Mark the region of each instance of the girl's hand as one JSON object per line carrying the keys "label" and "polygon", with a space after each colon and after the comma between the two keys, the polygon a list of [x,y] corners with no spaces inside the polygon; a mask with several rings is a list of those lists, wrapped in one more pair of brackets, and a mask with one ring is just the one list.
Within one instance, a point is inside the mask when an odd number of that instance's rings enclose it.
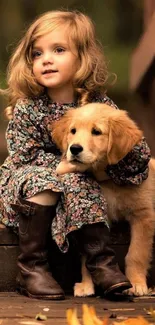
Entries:
{"label": "girl's hand", "polygon": [[84,171],[88,170],[89,166],[78,162],[69,162],[66,160],[62,160],[59,164],[56,169],[56,173],[59,175],[62,175],[66,173],[81,172],[86,172]]}

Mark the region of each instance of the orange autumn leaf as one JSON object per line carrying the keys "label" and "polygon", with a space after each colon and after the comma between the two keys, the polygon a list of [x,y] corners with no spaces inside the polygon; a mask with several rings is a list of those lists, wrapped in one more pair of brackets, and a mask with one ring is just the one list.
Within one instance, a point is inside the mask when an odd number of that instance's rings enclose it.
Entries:
{"label": "orange autumn leaf", "polygon": [[149,325],[149,322],[141,316],[136,317],[138,318],[130,318],[125,320],[121,322],[113,322],[113,325]]}
{"label": "orange autumn leaf", "polygon": [[[106,318],[102,320],[97,317],[96,312],[94,307],[89,307],[89,306],[85,304],[83,305],[82,306],[82,325],[126,325],[149,325],[149,323],[144,317],[140,316],[139,316],[135,318],[129,318],[123,321],[119,322],[116,321],[110,322],[111,321],[107,318]],[[67,324],[70,325],[81,325],[80,321],[78,319],[77,314],[77,310],[75,309],[70,309],[66,311],[67,320]]]}
{"label": "orange autumn leaf", "polygon": [[81,325],[77,317],[77,313],[76,309],[68,309],[66,312],[67,321],[68,325]]}
{"label": "orange autumn leaf", "polygon": [[107,318],[103,320],[101,320],[97,317],[96,312],[94,308],[95,307],[88,307],[88,306],[84,304],[82,307],[83,309],[83,325],[108,325],[109,322]]}

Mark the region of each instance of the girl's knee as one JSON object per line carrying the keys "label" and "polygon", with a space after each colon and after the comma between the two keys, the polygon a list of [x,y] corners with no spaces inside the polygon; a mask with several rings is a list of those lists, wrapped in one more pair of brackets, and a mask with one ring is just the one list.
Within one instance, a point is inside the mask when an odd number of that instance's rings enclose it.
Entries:
{"label": "girl's knee", "polygon": [[56,205],[57,202],[59,198],[60,193],[54,192],[50,190],[46,190],[44,191],[36,194],[32,197],[27,199],[28,201],[36,203],[42,205]]}

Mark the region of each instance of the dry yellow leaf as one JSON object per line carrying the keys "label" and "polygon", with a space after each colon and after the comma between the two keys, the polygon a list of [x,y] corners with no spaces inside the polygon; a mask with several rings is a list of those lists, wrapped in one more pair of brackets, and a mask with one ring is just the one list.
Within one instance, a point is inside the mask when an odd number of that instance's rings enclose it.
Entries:
{"label": "dry yellow leaf", "polygon": [[82,307],[83,311],[82,319],[83,321],[83,325],[94,325],[93,317],[92,316],[89,310],[89,308],[85,303]]}
{"label": "dry yellow leaf", "polygon": [[68,325],[81,325],[77,317],[77,313],[76,309],[68,309],[66,312],[67,321]]}
{"label": "dry yellow leaf", "polygon": [[35,317],[36,320],[38,320],[42,321],[47,320],[47,316],[41,313],[38,313]]}
{"label": "dry yellow leaf", "polygon": [[149,322],[146,320],[141,316],[140,316],[136,318],[130,318],[121,322],[113,322],[113,325],[149,325]]}
{"label": "dry yellow leaf", "polygon": [[95,308],[91,306],[90,308],[89,306],[89,311],[91,316],[93,320],[93,324],[96,325],[108,325],[109,322],[107,318],[103,320],[101,320],[97,317],[96,313]]}
{"label": "dry yellow leaf", "polygon": [[96,313],[95,308],[91,306],[91,307],[86,306],[88,305],[84,305],[82,306],[83,310],[83,315],[85,319],[85,324],[83,321],[83,325],[89,325],[87,316],[89,315],[89,320],[91,317],[91,320],[93,324],[94,325],[108,325],[108,319],[102,320],[97,317]]}
{"label": "dry yellow leaf", "polygon": [[[140,316],[139,316],[135,318],[129,318],[124,320],[120,322],[114,321],[111,323],[108,317],[102,320],[97,317],[96,312],[94,307],[89,307],[89,306],[85,304],[83,305],[82,306],[82,325],[110,325],[108,324],[117,325],[149,325],[149,323],[144,317]],[[81,324],[78,319],[76,309],[69,309],[66,314],[67,316],[67,324],[70,325],[81,325]]]}
{"label": "dry yellow leaf", "polygon": [[149,310],[144,309],[144,310],[148,315],[152,315],[150,316],[155,319],[155,308],[154,310],[151,306]]}

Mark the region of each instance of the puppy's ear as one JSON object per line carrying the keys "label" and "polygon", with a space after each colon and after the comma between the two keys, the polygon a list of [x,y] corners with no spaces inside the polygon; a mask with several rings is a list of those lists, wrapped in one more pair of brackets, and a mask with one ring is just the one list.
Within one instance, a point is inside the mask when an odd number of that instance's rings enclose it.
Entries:
{"label": "puppy's ear", "polygon": [[116,164],[126,156],[132,149],[141,139],[143,134],[134,121],[130,118],[129,117],[126,111],[124,111],[118,110],[120,111],[116,111],[114,115],[112,115],[109,119],[109,135],[108,150],[107,155],[109,164]]}
{"label": "puppy's ear", "polygon": [[63,153],[66,152],[68,146],[67,143],[67,136],[68,134],[71,121],[72,114],[72,110],[70,110],[62,117],[57,121],[53,121],[50,126],[52,140],[54,141],[57,146]]}

